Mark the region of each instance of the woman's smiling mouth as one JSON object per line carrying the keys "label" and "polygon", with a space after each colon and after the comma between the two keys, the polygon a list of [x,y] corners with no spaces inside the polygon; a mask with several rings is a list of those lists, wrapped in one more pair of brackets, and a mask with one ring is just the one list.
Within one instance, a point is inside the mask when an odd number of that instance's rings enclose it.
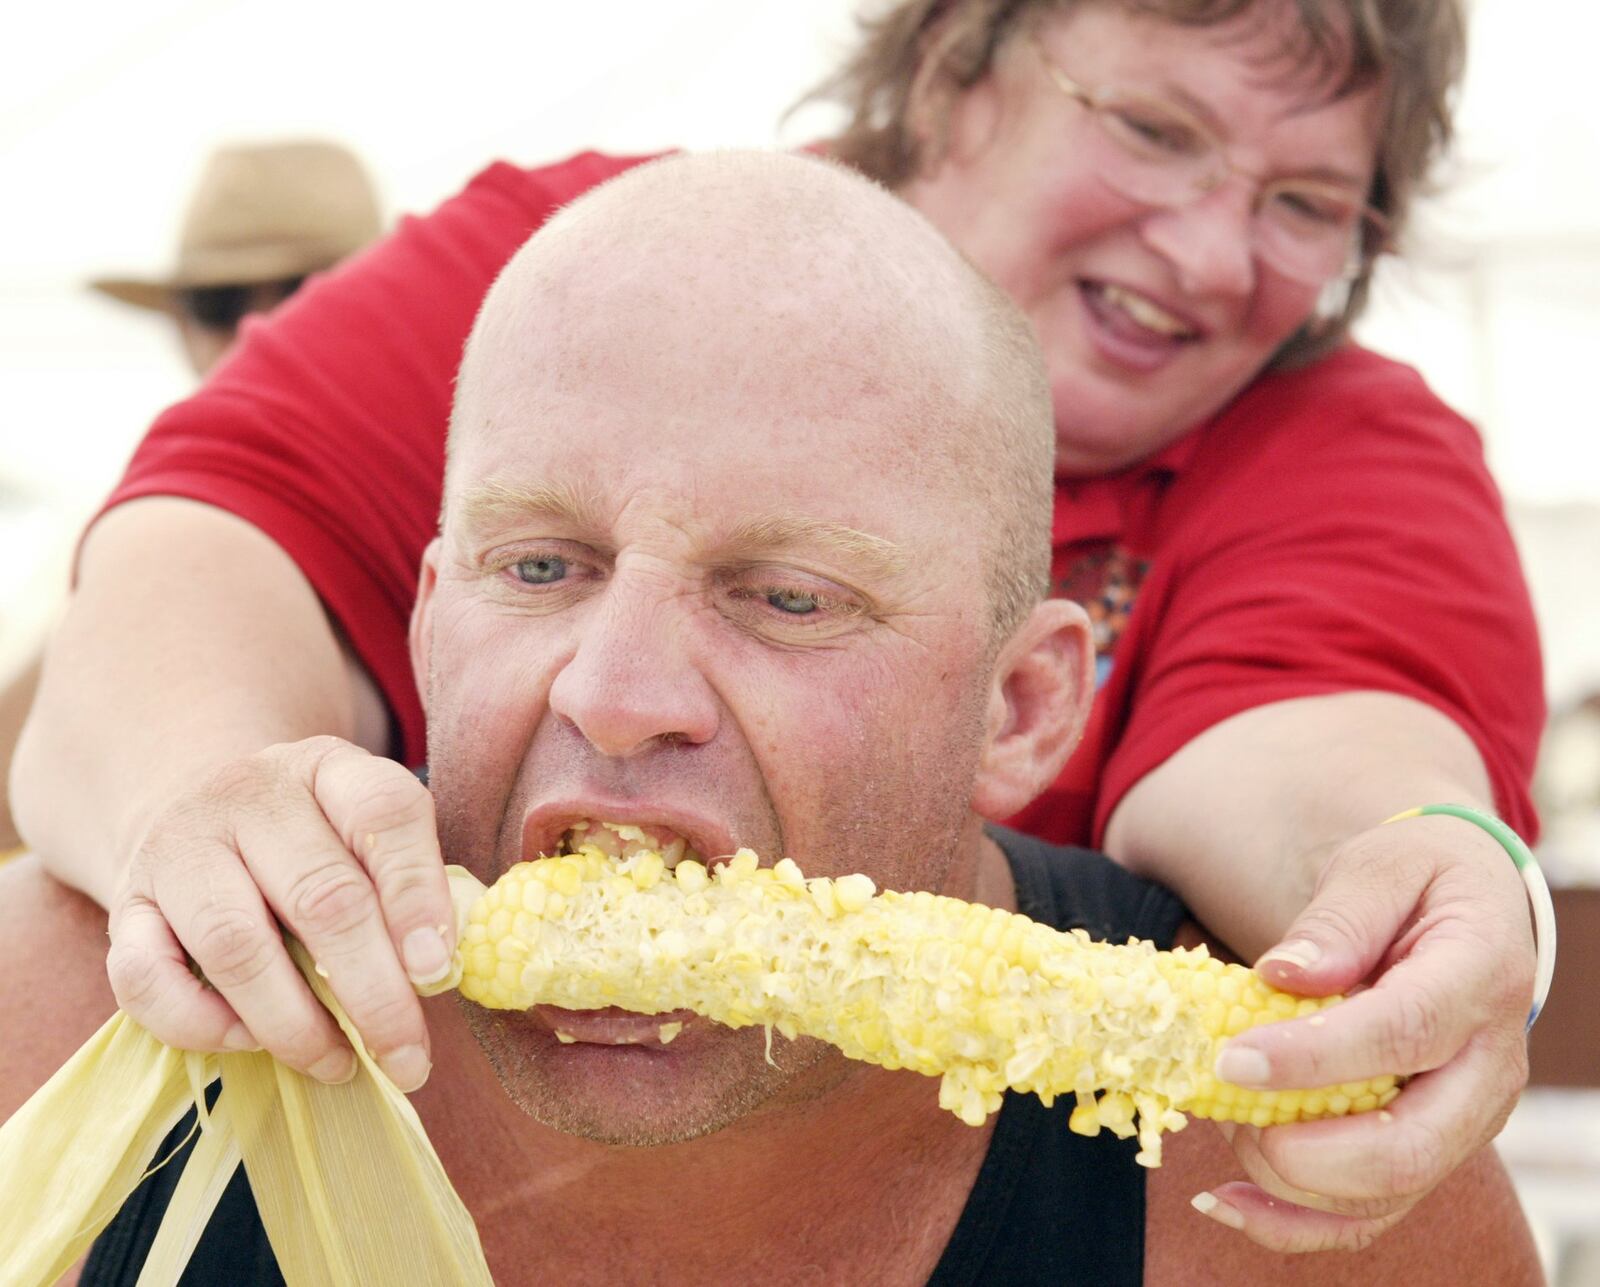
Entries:
{"label": "woman's smiling mouth", "polygon": [[1113,363],[1139,371],[1149,371],[1165,363],[1185,346],[1203,337],[1201,331],[1189,322],[1142,294],[1120,285],[1089,279],[1080,280],[1079,288],[1090,335],[1098,351]]}

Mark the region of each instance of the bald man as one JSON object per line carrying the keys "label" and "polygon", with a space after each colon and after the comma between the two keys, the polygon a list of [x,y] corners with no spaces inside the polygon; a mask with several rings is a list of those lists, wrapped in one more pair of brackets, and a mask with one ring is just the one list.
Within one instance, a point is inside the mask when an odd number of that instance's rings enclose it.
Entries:
{"label": "bald man", "polygon": [[[1091,690],[1086,621],[1069,601],[1044,601],[1053,427],[1043,372],[1022,318],[915,213],[865,181],[814,159],[734,154],[669,160],[629,172],[554,218],[508,266],[485,303],[462,366],[453,416],[441,533],[426,552],[412,631],[413,664],[428,707],[432,796],[444,851],[488,882],[523,857],[554,850],[574,827],[623,822],[713,856],[745,845],[821,876],[863,870],[883,888],[934,890],[1114,937],[1194,938],[1175,899],[1099,858],[988,830],[1054,778],[1080,729]],[[478,1228],[497,1282],[1534,1283],[1538,1267],[1502,1170],[1486,1152],[1434,1192],[1401,1228],[1363,1253],[1285,1258],[1249,1244],[1189,1207],[1226,1208],[1235,1155],[1209,1125],[1178,1134],[1148,1180],[1129,1142],[1069,1132],[1069,1106],[1015,1096],[981,1129],[941,1111],[929,1079],[852,1063],[820,1043],[775,1039],[692,1020],[667,1048],[656,1020],[611,1012],[496,1012],[439,997],[425,1004],[435,1074],[413,1101]],[[207,1281],[269,1282],[271,1256],[247,1192],[234,1192],[199,1248]],[[39,960],[49,935],[73,939],[75,987],[90,969],[78,904],[52,904],[34,869],[9,878],[20,952]],[[178,1167],[118,1217],[83,1280],[130,1284]],[[320,765],[331,796],[369,770],[363,752],[331,742]]]}

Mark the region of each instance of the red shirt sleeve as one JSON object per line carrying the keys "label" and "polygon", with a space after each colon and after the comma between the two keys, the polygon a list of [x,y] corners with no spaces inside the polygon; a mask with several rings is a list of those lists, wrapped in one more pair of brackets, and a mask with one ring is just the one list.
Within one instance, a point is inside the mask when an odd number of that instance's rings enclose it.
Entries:
{"label": "red shirt sleeve", "polygon": [[1271,702],[1325,693],[1372,689],[1406,695],[1441,710],[1470,735],[1485,761],[1503,816],[1530,839],[1538,826],[1528,790],[1545,712],[1537,631],[1518,559],[1474,429],[1440,402],[1412,370],[1352,348],[1325,360],[1315,380],[1293,373],[1266,377],[1223,414],[1161,508],[1157,566],[1138,605],[1140,641],[1124,675],[1126,724],[1103,769],[1093,825],[1097,841],[1115,804],[1132,785],[1198,734],[1233,714]]}
{"label": "red shirt sleeve", "polygon": [[443,453],[455,372],[479,304],[505,262],[560,204],[645,158],[609,158],[590,153],[536,172],[496,163],[430,216],[405,218],[391,236],[305,287],[268,319],[248,323],[234,351],[200,393],[162,413],[142,442],[106,508],[137,497],[166,494],[202,501],[234,513],[272,537],[298,564],[382,690],[400,733],[397,754],[414,765],[425,756],[424,722],[408,656],[407,629],[423,549],[435,533],[442,487]]}

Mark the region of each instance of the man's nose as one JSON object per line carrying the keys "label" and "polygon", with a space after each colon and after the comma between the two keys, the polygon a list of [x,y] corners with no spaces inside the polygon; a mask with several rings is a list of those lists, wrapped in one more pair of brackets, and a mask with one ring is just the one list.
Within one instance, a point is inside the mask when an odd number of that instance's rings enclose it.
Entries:
{"label": "man's nose", "polygon": [[1243,183],[1225,183],[1191,203],[1152,211],[1140,225],[1144,241],[1173,266],[1182,290],[1191,296],[1242,298],[1249,295],[1255,284],[1253,214],[1250,195]]}
{"label": "man's nose", "polygon": [[548,696],[552,713],[575,728],[604,756],[628,757],[666,743],[705,743],[717,734],[721,703],[687,645],[692,623],[682,602],[649,594],[619,578],[609,585],[596,613],[591,614],[571,656],[553,680]]}

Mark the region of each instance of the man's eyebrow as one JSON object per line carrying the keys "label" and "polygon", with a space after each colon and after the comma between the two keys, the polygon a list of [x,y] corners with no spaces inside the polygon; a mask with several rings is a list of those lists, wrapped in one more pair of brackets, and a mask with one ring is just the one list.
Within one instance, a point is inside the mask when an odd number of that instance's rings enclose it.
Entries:
{"label": "man's eyebrow", "polygon": [[529,519],[557,519],[584,530],[603,529],[602,508],[595,494],[565,483],[522,484],[491,479],[468,488],[451,505],[467,534],[477,535],[514,522]]}
{"label": "man's eyebrow", "polygon": [[718,542],[717,557],[725,561],[740,561],[764,555],[815,549],[840,555],[856,566],[879,576],[892,576],[907,570],[909,561],[903,549],[893,542],[832,521],[808,517],[780,515],[745,520],[738,523]]}

